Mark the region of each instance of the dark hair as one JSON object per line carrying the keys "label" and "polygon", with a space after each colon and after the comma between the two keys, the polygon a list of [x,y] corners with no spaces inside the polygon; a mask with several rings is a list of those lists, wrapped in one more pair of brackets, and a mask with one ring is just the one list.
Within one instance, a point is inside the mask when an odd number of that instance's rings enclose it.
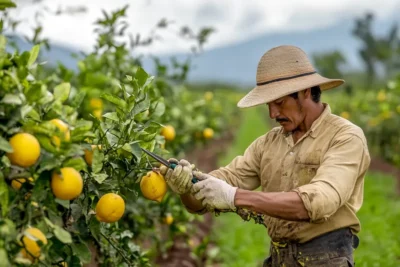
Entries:
{"label": "dark hair", "polygon": [[[320,102],[321,90],[319,86],[313,86],[315,87],[311,87],[311,94],[312,100],[316,103]],[[295,99],[299,98],[298,97],[298,92],[296,92],[289,95],[289,96],[294,98]]]}

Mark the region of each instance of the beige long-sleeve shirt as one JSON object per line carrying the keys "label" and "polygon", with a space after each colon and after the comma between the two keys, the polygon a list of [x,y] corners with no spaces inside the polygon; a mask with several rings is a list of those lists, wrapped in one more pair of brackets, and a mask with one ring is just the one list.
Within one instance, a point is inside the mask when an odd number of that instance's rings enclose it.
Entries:
{"label": "beige long-sleeve shirt", "polygon": [[324,104],[325,109],[306,134],[294,144],[291,134],[284,133],[281,127],[276,127],[254,141],[246,150],[244,154],[235,158],[226,166],[210,172],[211,175],[224,180],[232,185],[243,189],[252,190],[257,189],[260,185],[263,192],[286,192],[293,191],[297,192],[303,201],[310,218],[309,222],[290,221],[266,216],[264,222],[273,241],[291,241],[304,242],[324,233],[343,227],[350,227],[354,233],[360,232],[360,223],[356,215],[363,202],[363,191],[364,177],[370,163],[370,157],[365,136],[361,128],[342,118],[331,113],[330,105]]}

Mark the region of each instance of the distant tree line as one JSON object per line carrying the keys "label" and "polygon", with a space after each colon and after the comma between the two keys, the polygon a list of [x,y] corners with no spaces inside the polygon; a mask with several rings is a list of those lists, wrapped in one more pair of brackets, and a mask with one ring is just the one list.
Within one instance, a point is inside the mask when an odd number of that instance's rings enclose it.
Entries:
{"label": "distant tree line", "polygon": [[[356,38],[361,41],[362,45],[358,52],[364,64],[364,68],[363,75],[360,76],[364,82],[363,86],[370,88],[376,88],[376,84],[394,77],[398,72],[400,68],[400,40],[398,32],[398,27],[397,23],[393,23],[386,36],[377,36],[372,32],[374,17],[373,13],[366,13],[362,18],[356,18],[352,34]],[[322,75],[329,77],[342,77],[346,76],[343,72],[343,68],[347,62],[345,57],[340,51],[336,50],[330,52],[313,55],[313,60],[316,67]],[[350,94],[352,85],[347,85],[346,89]]]}

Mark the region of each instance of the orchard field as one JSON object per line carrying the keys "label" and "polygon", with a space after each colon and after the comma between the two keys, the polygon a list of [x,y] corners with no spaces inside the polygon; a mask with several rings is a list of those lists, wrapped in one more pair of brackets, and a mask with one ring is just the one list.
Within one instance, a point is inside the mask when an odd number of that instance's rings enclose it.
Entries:
{"label": "orchard field", "polygon": [[[10,35],[19,25],[8,13],[9,8],[19,8],[10,0],[0,1],[0,137],[0,267],[17,266],[181,266],[189,266],[259,266],[268,254],[269,241],[264,227],[243,219],[235,213],[196,215],[188,213],[182,205],[178,196],[172,193],[158,169],[159,164],[142,152],[142,147],[166,158],[189,158],[201,171],[209,171],[227,163],[246,148],[253,140],[274,126],[268,118],[268,111],[264,106],[245,111],[237,109],[236,104],[245,91],[220,86],[193,85],[187,82],[188,73],[192,71],[190,61],[179,62],[172,59],[172,65],[166,65],[155,58],[156,68],[153,74],[144,68],[140,59],[130,53],[134,47],[152,45],[152,37],[132,40],[125,32],[129,25],[126,16],[127,6],[114,11],[106,11],[94,24],[96,43],[91,52],[80,56],[75,70],[69,69],[60,62],[57,66],[50,66],[41,59],[42,52],[52,44],[41,36],[41,26],[37,26],[29,40],[31,48],[25,51],[16,46]],[[374,160],[366,179],[364,204],[360,212],[362,227],[360,235],[361,242],[356,254],[356,266],[400,266],[400,199],[399,195],[400,167],[400,75],[395,74],[377,81],[368,88],[361,82],[354,82],[352,90],[344,88],[322,94],[322,101],[330,103],[333,112],[359,125],[365,132]],[[195,44],[195,50],[200,52],[213,30],[205,27],[196,33],[184,27],[181,32]],[[160,21],[156,28],[162,29],[168,26],[166,21]],[[326,72],[321,61],[315,60],[317,67]]]}

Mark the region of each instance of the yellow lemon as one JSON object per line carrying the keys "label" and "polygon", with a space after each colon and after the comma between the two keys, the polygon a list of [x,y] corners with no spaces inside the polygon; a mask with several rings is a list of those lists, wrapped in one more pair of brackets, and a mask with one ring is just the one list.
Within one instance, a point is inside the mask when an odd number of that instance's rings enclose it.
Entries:
{"label": "yellow lemon", "polygon": [[146,175],[142,177],[140,184],[141,191],[144,197],[150,200],[152,200],[156,201],[160,203],[165,195],[167,191],[167,186],[166,181],[165,181],[163,176],[159,173],[154,171],[149,171]]}
{"label": "yellow lemon", "polygon": [[385,112],[384,110],[381,114],[382,119],[388,119],[392,117],[392,112],[387,110]]}
{"label": "yellow lemon", "polygon": [[174,127],[170,125],[166,125],[166,126],[162,128],[161,135],[164,136],[165,140],[170,141],[174,140],[176,135],[175,129]]}
{"label": "yellow lemon", "polygon": [[205,139],[211,139],[213,137],[214,133],[213,129],[209,128],[207,128],[203,130],[203,135]]}
{"label": "yellow lemon", "polygon": [[[26,178],[19,178],[17,179],[13,179],[11,183],[11,185],[14,189],[19,190],[22,186],[22,184],[26,182],[27,179]],[[32,182],[34,181],[32,177],[29,177],[28,179],[31,183]]]}
{"label": "yellow lemon", "polygon": [[61,176],[58,172],[53,172],[51,180],[51,188],[54,195],[58,198],[64,200],[71,200],[77,198],[81,194],[83,187],[83,179],[78,171],[71,167],[65,167],[61,169]]}
{"label": "yellow lemon", "polygon": [[118,221],[123,215],[125,210],[125,202],[122,198],[122,197],[114,193],[107,193],[101,197],[96,206],[96,217],[99,221],[104,222],[110,223]]}
{"label": "yellow lemon", "polygon": [[172,224],[174,220],[173,216],[169,213],[164,217],[164,221],[167,225],[171,225]]}
{"label": "yellow lemon", "polygon": [[70,133],[68,124],[59,119],[54,119],[49,122],[53,123],[63,134],[64,132],[63,140],[59,140],[61,139],[57,136],[53,136],[52,139],[54,143],[57,147],[59,147],[61,143],[61,141],[69,141],[70,139]]}
{"label": "yellow lemon", "polygon": [[14,152],[8,153],[7,152],[7,156],[13,165],[17,165],[21,167],[29,167],[35,164],[39,158],[41,149],[40,150],[40,145],[37,139],[32,135],[28,133],[18,133],[10,138],[9,142]]}
{"label": "yellow lemon", "polygon": [[93,110],[102,109],[103,107],[103,103],[102,99],[98,98],[91,98],[90,101],[90,106]]}
{"label": "yellow lemon", "polygon": [[204,95],[205,100],[207,101],[211,101],[213,98],[213,93],[209,91],[207,91]]}
{"label": "yellow lemon", "polygon": [[95,110],[92,112],[94,117],[95,117],[100,120],[102,119],[102,110],[100,109],[96,109],[98,110]]}
{"label": "yellow lemon", "polygon": [[346,111],[342,111],[344,112],[340,112],[342,113],[339,115],[345,119],[349,119],[350,117],[350,113]]}
{"label": "yellow lemon", "polygon": [[386,100],[386,95],[385,91],[381,90],[380,90],[377,96],[377,100],[380,102],[382,102]]}
{"label": "yellow lemon", "polygon": [[84,156],[85,160],[88,165],[92,165],[93,155],[93,153],[94,149],[98,149],[97,148],[101,150],[101,145],[91,145],[92,150],[90,151],[86,149],[84,151]]}
{"label": "yellow lemon", "polygon": [[38,243],[37,242],[39,239],[45,246],[47,243],[47,238],[39,229],[32,227],[25,230],[24,235],[22,238],[22,242],[24,246],[24,247],[21,251],[22,254],[24,258],[30,259],[32,261],[36,258],[40,257],[41,253],[41,249]]}

